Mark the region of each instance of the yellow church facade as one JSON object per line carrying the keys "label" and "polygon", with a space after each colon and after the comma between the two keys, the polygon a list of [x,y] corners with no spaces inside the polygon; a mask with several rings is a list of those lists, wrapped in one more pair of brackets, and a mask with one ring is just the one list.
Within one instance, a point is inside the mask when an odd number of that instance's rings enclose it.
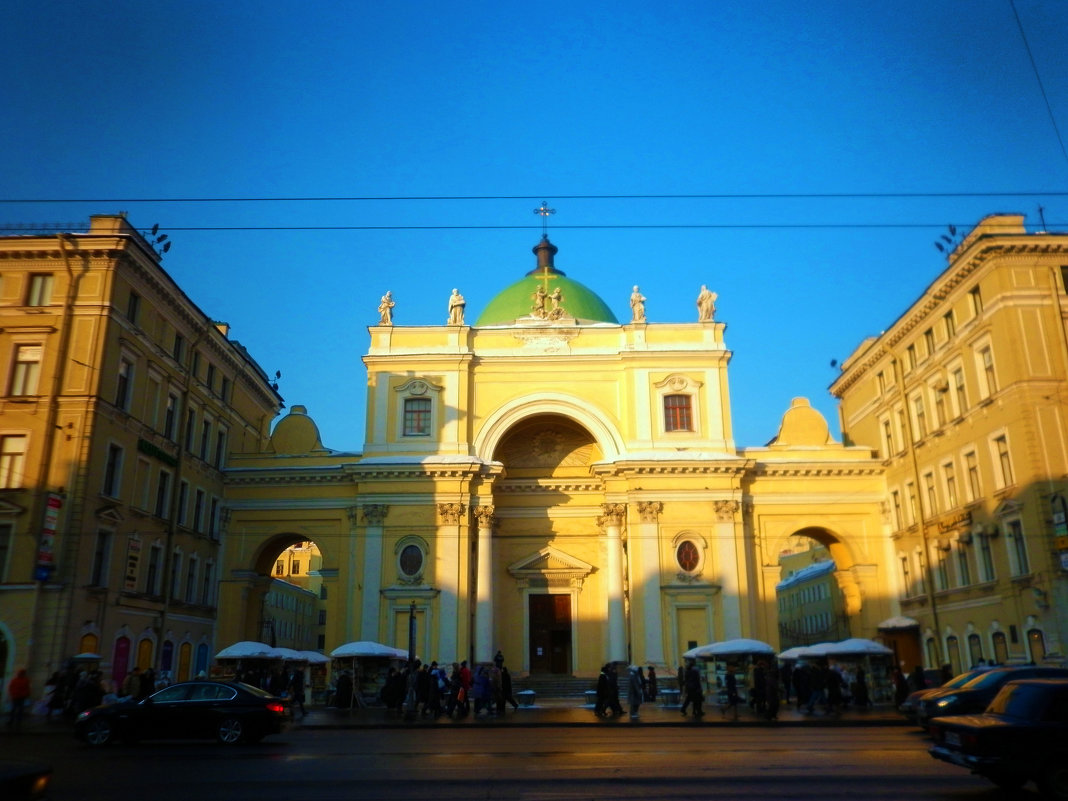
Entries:
{"label": "yellow church facade", "polygon": [[462,296],[454,291],[444,325],[393,325],[391,292],[384,295],[363,361],[368,372],[365,447],[359,454],[325,448],[306,407],[292,406],[261,453],[232,454],[227,471],[224,571],[220,582],[217,642],[224,644],[258,635],[263,600],[279,553],[296,543],[313,542],[318,551],[324,651],[357,639],[407,647],[409,616],[417,618],[417,651],[424,659],[488,661],[500,649],[519,673],[591,676],[608,660],[677,667],[685,649],[716,640],[750,637],[778,644],[776,586],[782,578],[778,555],[804,535],[826,546],[833,557],[853,636],[875,637],[879,623],[899,611],[883,466],[868,448],[837,444],[820,414],[799,397],[785,413],[776,439],[762,448],[737,447],[732,434],[725,325],[714,318],[714,294],[702,288],[693,322],[648,322],[637,286],[631,298],[631,320],[620,323],[596,294],[555,267],[556,247],[545,238],[535,247],[535,268],[503,291],[470,323]]}

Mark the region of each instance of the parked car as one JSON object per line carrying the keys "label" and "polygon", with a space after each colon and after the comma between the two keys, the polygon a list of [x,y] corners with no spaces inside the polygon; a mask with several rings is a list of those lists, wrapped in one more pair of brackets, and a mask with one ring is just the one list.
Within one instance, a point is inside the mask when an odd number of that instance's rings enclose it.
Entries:
{"label": "parked car", "polygon": [[1034,678],[1068,678],[1068,668],[1061,668],[1034,666],[997,667],[978,676],[958,688],[940,689],[923,697],[917,706],[917,722],[923,728],[927,728],[929,721],[937,716],[982,712],[993,699],[1004,684],[1012,680]]}
{"label": "parked car", "polygon": [[977,667],[956,676],[941,686],[931,687],[910,693],[897,709],[911,722],[915,723],[917,719],[918,708],[920,700],[930,694],[942,689],[950,689],[960,687],[982,673],[992,669],[989,667]]}
{"label": "parked car", "polygon": [[133,741],[149,739],[214,738],[221,743],[255,742],[267,735],[281,733],[292,723],[292,711],[288,701],[243,682],[220,682],[203,680],[173,684],[139,701],[124,702],[92,708],[80,714],[75,723],[75,735],[92,746],[101,746],[118,739]]}
{"label": "parked car", "polygon": [[1025,679],[1011,681],[1004,685],[984,713],[938,717],[931,720],[930,727],[934,743],[929,752],[934,758],[970,769],[973,773],[986,777],[1002,788],[1016,789],[1032,779],[1046,798],[1068,801],[1068,679]]}

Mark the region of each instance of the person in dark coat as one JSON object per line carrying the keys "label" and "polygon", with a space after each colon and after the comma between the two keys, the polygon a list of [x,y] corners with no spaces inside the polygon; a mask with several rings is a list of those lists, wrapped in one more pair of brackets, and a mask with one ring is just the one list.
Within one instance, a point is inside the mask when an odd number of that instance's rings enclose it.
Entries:
{"label": "person in dark coat", "polygon": [[646,683],[646,691],[645,700],[650,703],[655,702],[658,694],[658,679],[653,665],[649,665]]}
{"label": "person in dark coat", "polygon": [[765,679],[766,683],[765,700],[765,716],[767,720],[777,720],[778,713],[780,705],[780,682],[779,669],[774,659],[767,668]]}
{"label": "person in dark coat", "polygon": [[703,693],[700,672],[695,662],[691,662],[688,666],[685,673],[686,699],[683,705],[683,716],[685,712],[686,705],[691,705],[694,718],[699,720],[703,715]]}
{"label": "person in dark coat", "polygon": [[922,666],[917,665],[909,678],[909,684],[912,691],[917,691],[927,689],[927,683]]}
{"label": "person in dark coat", "polygon": [[866,676],[863,667],[858,667],[855,674],[852,692],[853,700],[854,704],[859,708],[865,708],[870,707],[872,703],[870,699]]}
{"label": "person in dark coat", "polygon": [[505,704],[511,704],[514,710],[518,710],[518,704],[513,695],[513,687],[511,674],[506,667],[502,665],[501,670],[502,702],[500,703],[499,714],[504,714]]}
{"label": "person in dark coat", "polygon": [[725,686],[727,703],[723,708],[723,718],[727,717],[728,711],[732,711],[732,720],[738,720],[738,706],[740,701],[738,692],[736,675],[732,669],[728,667],[725,677]]}
{"label": "person in dark coat", "polygon": [[606,666],[607,670],[608,689],[607,690],[607,704],[614,714],[619,715],[623,715],[623,710],[619,700],[619,696],[618,675],[614,666],[610,664]]}
{"label": "person in dark coat", "polygon": [[802,662],[797,664],[793,669],[791,678],[795,692],[796,707],[799,711],[803,705],[807,704],[811,691],[810,676],[811,678],[811,671],[808,665]]}
{"label": "person in dark coat", "polygon": [[907,680],[901,668],[895,667],[893,671],[893,680],[895,691],[895,706],[900,707],[908,697],[911,691]]}
{"label": "person in dark coat", "polygon": [[599,717],[604,716],[607,708],[608,688],[608,678],[607,676],[609,665],[604,665],[601,670],[596,685],[596,692],[595,715]]}
{"label": "person in dark coat", "polygon": [[304,704],[305,700],[305,686],[303,670],[298,667],[294,667],[289,677],[287,690],[294,706],[299,706],[302,717],[306,717],[306,712]]}

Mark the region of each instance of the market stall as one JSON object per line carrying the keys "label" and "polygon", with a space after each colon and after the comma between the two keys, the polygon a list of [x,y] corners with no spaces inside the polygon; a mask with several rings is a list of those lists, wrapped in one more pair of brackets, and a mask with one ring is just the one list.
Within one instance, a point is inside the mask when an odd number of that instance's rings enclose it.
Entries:
{"label": "market stall", "polygon": [[371,641],[354,641],[338,647],[329,654],[333,661],[334,686],[333,697],[327,702],[342,708],[353,708],[377,702],[392,667],[399,668],[407,663],[409,655],[407,650],[394,647]]}
{"label": "market stall", "polygon": [[710,699],[722,705],[727,703],[726,678],[728,672],[734,673],[740,701],[747,704],[752,690],[753,674],[762,661],[768,664],[773,663],[776,658],[775,650],[770,644],[757,640],[745,638],[738,638],[709,644],[692,649],[683,654],[684,658],[697,660],[705,662],[704,678],[708,688],[714,689],[715,697]]}

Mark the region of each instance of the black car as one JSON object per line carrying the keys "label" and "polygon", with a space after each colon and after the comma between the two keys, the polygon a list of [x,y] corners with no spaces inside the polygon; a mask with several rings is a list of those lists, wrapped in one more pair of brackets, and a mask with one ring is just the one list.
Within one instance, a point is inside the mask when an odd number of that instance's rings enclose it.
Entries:
{"label": "black car", "polygon": [[984,713],[933,718],[929,725],[935,745],[928,751],[934,758],[967,768],[1006,789],[1015,789],[1034,779],[1045,797],[1062,801],[1068,800],[1068,679],[1027,679],[1008,682],[1002,688]]}
{"label": "black car", "polygon": [[923,697],[917,707],[917,723],[925,729],[932,718],[939,716],[982,712],[1007,682],[1018,679],[1041,678],[1068,678],[1068,668],[1059,668],[1035,666],[998,667],[979,675],[960,687],[938,690]]}
{"label": "black car", "polygon": [[956,676],[941,686],[936,686],[914,691],[899,705],[898,710],[911,722],[916,722],[920,702],[923,698],[940,690],[957,688],[962,686],[990,668],[986,667],[977,667]]}
{"label": "black car", "polygon": [[243,682],[221,682],[204,680],[184,682],[171,685],[142,700],[95,707],[80,714],[75,723],[75,735],[92,746],[104,745],[118,738],[128,742],[149,739],[216,738],[220,743],[255,742],[267,735],[283,732],[293,720],[289,702]]}

